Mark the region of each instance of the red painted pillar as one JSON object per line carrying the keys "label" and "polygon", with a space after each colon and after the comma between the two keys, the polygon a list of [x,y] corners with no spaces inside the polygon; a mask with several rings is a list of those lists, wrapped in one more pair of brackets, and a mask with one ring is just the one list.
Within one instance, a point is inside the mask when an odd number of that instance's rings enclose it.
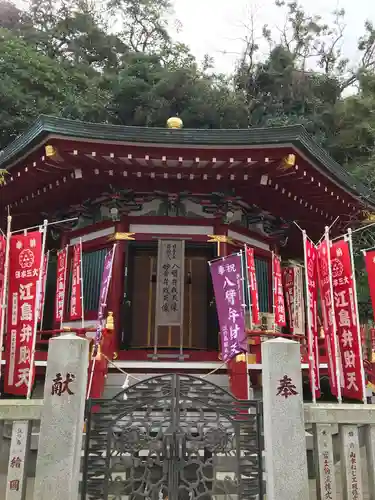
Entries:
{"label": "red painted pillar", "polygon": [[230,389],[233,395],[238,399],[248,399],[248,378],[246,356],[245,354],[239,354],[234,358],[227,364],[228,368],[229,375]]}
{"label": "red painted pillar", "polygon": [[116,242],[117,244],[113,264],[111,283],[109,294],[107,311],[113,311],[114,323],[114,334],[113,343],[114,351],[118,352],[120,345],[121,304],[123,299],[125,274],[125,256],[127,241],[122,238],[123,233],[128,233],[129,229],[129,222],[127,217],[126,217],[116,224],[115,230],[117,235]]}

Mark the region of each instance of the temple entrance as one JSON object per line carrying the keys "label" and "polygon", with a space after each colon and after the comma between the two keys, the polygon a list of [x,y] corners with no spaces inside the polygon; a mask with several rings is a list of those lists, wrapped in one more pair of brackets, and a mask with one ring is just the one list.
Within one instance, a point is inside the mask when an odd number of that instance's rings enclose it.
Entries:
{"label": "temple entrance", "polygon": [[108,500],[113,498],[135,500],[206,500],[217,498],[224,500],[240,499],[253,500],[263,498],[260,432],[260,403],[256,401],[238,401],[231,394],[201,378],[179,374],[170,374],[154,377],[138,383],[123,391],[111,400],[94,402],[95,411],[89,406],[87,413],[87,425],[81,500]]}
{"label": "temple entrance", "polygon": [[[127,290],[123,339],[124,347],[129,348],[154,348],[156,294],[157,286],[157,242],[146,244],[133,244],[129,245],[128,259]],[[217,336],[216,313],[212,315],[213,293],[209,272],[208,261],[213,258],[213,245],[190,245],[187,241],[185,253],[184,285],[183,344],[184,349],[208,349],[217,347]],[[180,349],[180,328],[175,326],[161,326],[158,330],[158,349]],[[207,332],[214,329],[214,339],[211,339]]]}

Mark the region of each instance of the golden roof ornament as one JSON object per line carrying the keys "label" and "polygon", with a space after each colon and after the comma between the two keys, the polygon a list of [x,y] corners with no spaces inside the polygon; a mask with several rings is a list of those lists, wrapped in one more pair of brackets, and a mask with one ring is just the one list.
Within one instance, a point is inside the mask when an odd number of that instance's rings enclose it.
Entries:
{"label": "golden roof ornament", "polygon": [[168,129],[182,129],[183,127],[183,122],[179,117],[175,116],[176,117],[171,117],[167,120],[167,124],[166,124]]}
{"label": "golden roof ornament", "polygon": [[281,168],[282,170],[286,170],[295,166],[296,162],[296,156],[293,154],[289,154],[283,158],[281,162]]}
{"label": "golden roof ornament", "polygon": [[9,175],[9,172],[5,169],[0,169],[0,186],[5,185],[6,183],[6,178],[5,180],[6,175]]}
{"label": "golden roof ornament", "polygon": [[57,150],[51,145],[46,145],[45,148],[45,156],[48,157],[52,157],[56,155],[57,154]]}

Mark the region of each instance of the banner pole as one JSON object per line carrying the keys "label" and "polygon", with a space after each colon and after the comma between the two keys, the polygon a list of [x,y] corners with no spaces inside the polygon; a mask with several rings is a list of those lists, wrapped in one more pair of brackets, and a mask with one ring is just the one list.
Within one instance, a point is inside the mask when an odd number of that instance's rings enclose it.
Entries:
{"label": "banner pole", "polygon": [[[64,219],[58,221],[47,223],[47,226],[56,225],[74,221],[79,219],[77,218],[79,217],[72,217],[74,218]],[[32,230],[41,227],[40,224],[38,225],[36,225],[25,228],[20,229],[12,232],[12,234],[14,234],[31,231]]]}
{"label": "banner pole", "polygon": [[[96,361],[97,356],[100,348],[100,343],[103,325],[102,323],[103,319],[102,317],[98,317],[97,331],[95,335],[93,349],[92,347],[91,357],[92,361],[91,372],[89,375],[89,381],[86,398],[87,400],[90,396],[91,390]],[[99,310],[105,311],[104,310],[107,304],[108,293],[112,276],[112,271],[116,248],[117,244],[114,243],[112,250],[111,264],[108,275],[108,284],[106,288],[106,294],[104,298],[104,304],[99,302]],[[99,330],[99,334],[97,333]]]}
{"label": "banner pole", "polygon": [[39,271],[37,284],[36,289],[37,291],[35,300],[34,317],[34,322],[31,353],[30,362],[30,366],[28,382],[27,395],[27,399],[30,399],[31,395],[33,378],[34,366],[36,344],[37,328],[37,317],[39,306],[38,302],[40,301],[41,296],[38,290],[42,285],[41,281],[43,276],[44,256],[46,241],[48,221],[44,220],[41,230],[43,234],[42,237],[41,258]]}
{"label": "banner pole", "polygon": [[[252,300],[251,289],[252,291],[251,284],[251,279],[250,272],[247,260],[247,252],[248,248],[246,244],[244,245],[245,253],[245,269],[247,281],[247,288],[249,304],[249,328],[251,331],[253,327],[252,312]],[[245,285],[243,288],[244,298],[244,302],[245,300]],[[243,273],[243,279],[245,283],[245,279],[244,270],[242,269]],[[242,264],[242,268],[243,268],[244,264],[241,259]]]}
{"label": "banner pole", "polygon": [[[184,330],[184,295],[185,289],[184,291],[185,285],[185,240],[182,240],[181,243],[182,248],[181,251],[182,257],[181,259],[182,261],[180,279],[180,306],[181,310],[180,321],[180,349],[179,353],[180,355],[180,359],[183,360],[184,358],[183,344]],[[193,320],[189,317],[189,321]]]}
{"label": "banner pole", "polygon": [[330,296],[332,305],[331,312],[331,317],[327,320],[331,319],[332,325],[332,330],[334,345],[336,364],[336,372],[337,398],[340,405],[342,402],[341,373],[341,359],[338,341],[337,335],[336,316],[335,318],[334,304],[333,281],[332,277],[331,260],[330,251],[331,245],[329,237],[329,228],[327,225],[325,228],[325,238],[327,250],[327,254],[328,272],[329,280]]}
{"label": "banner pole", "polygon": [[[47,251],[46,258],[46,267],[45,271],[43,270],[44,275],[45,273],[45,279],[43,284],[42,282],[43,288],[43,302],[39,305],[41,309],[40,312],[40,329],[42,332],[43,328],[43,323],[44,317],[43,319],[44,314],[45,300],[45,296],[47,281],[47,276],[49,264],[49,259],[50,251]],[[42,256],[44,260],[44,256],[42,254]]]}
{"label": "banner pole", "polygon": [[[242,250],[241,253],[241,266],[243,287],[243,297],[244,305],[243,305],[245,321],[245,329],[246,327],[246,312],[245,289],[245,271],[247,278],[247,283],[249,306],[249,327],[251,331],[253,325],[252,322],[252,311],[250,283],[250,274],[247,262],[247,246],[245,243],[244,247],[245,251],[244,253],[245,263],[242,257]],[[252,395],[251,384],[249,373],[249,364],[248,362],[249,344],[247,339],[247,348],[245,356],[246,358],[246,366],[247,388],[247,399],[249,400]]]}
{"label": "banner pole", "polygon": [[309,282],[307,260],[306,244],[307,242],[307,235],[305,230],[302,230],[303,236],[304,258],[305,283],[306,299],[307,318],[308,340],[309,345],[308,348],[308,354],[310,369],[310,373],[312,393],[312,397],[313,403],[316,403],[316,372],[315,374],[316,367],[316,363],[314,355],[314,341],[312,331],[311,317],[310,310],[310,303]]}
{"label": "banner pole", "polygon": [[361,336],[360,330],[359,313],[357,295],[357,290],[355,272],[354,255],[353,250],[352,233],[352,229],[348,227],[348,238],[350,254],[352,270],[352,279],[353,285],[354,299],[356,319],[356,325],[358,341],[359,352],[361,375],[362,380],[363,396],[363,403],[367,404],[366,390],[365,377],[365,370],[364,370]]}
{"label": "banner pole", "polygon": [[156,284],[155,313],[154,336],[153,359],[156,360],[158,356],[158,341],[159,319],[160,300],[159,288],[161,277],[161,240],[159,237],[158,242],[157,257]]}
{"label": "banner pole", "polygon": [[64,317],[65,309],[66,286],[67,285],[66,280],[67,275],[68,255],[68,245],[66,245],[64,250],[65,254],[64,265],[65,265],[64,272],[64,281],[63,300],[62,309],[61,313],[60,324],[60,330],[62,330]]}
{"label": "banner pole", "polygon": [[0,305],[1,309],[0,322],[0,381],[1,379],[1,367],[3,352],[3,348],[5,329],[6,322],[5,318],[6,314],[7,298],[8,294],[7,292],[8,288],[9,274],[9,268],[10,246],[11,232],[12,216],[8,215],[7,220],[7,226],[5,255],[4,270],[4,276],[2,293]]}
{"label": "banner pole", "polygon": [[80,285],[81,293],[81,298],[80,296],[82,313],[81,324],[82,329],[83,329],[85,324],[84,313],[84,292],[83,271],[83,253],[82,238],[81,236],[79,240],[80,250],[80,277],[81,287]]}
{"label": "banner pole", "polygon": [[271,263],[272,283],[272,307],[274,320],[273,321],[273,330],[275,333],[276,329],[276,313],[275,294],[275,270],[274,261],[275,255],[273,251],[272,250],[271,257]]}

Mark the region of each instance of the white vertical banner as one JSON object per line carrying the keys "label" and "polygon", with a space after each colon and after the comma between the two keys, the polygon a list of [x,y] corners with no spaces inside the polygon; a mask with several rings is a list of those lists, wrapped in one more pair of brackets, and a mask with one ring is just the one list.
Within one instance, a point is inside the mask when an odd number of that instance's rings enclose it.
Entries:
{"label": "white vertical banner", "polygon": [[182,240],[159,240],[158,250],[157,273],[156,312],[156,328],[159,326],[178,326],[182,327],[183,318],[184,296],[184,276],[185,242]]}
{"label": "white vertical banner", "polygon": [[298,265],[294,267],[294,300],[293,323],[293,333],[297,335],[305,335],[305,310],[303,284],[303,270],[301,266]]}

